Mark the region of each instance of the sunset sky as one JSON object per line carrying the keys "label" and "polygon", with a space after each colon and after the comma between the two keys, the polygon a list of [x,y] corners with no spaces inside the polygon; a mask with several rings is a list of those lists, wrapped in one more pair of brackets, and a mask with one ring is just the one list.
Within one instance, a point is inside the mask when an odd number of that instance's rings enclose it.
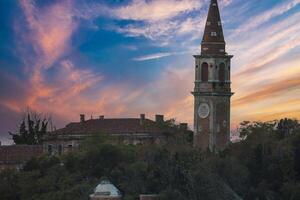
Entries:
{"label": "sunset sky", "polygon": [[[194,71],[194,59],[192,55],[200,53],[200,45],[210,0],[73,0],[41,1],[19,0],[0,0],[0,140],[8,141],[8,131],[14,131],[18,122],[27,108],[51,115],[57,128],[61,128],[69,122],[78,121],[80,113],[85,113],[87,117],[102,115],[106,117],[137,117],[141,113],[145,113],[147,118],[153,118],[156,113],[188,123],[192,126],[193,112],[193,97],[189,91],[193,91]],[[268,120],[286,117],[300,118],[300,0],[219,0],[224,32],[228,53],[234,55],[232,66],[232,89],[235,93],[232,99],[232,129],[242,120]]]}

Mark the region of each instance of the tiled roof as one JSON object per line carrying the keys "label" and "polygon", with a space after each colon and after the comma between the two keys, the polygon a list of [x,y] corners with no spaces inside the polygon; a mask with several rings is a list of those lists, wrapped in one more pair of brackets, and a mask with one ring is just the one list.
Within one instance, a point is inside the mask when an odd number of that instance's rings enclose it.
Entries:
{"label": "tiled roof", "polygon": [[8,146],[0,146],[0,163],[20,163],[30,159],[30,158],[35,157],[42,155],[43,151],[42,145],[12,145]]}
{"label": "tiled roof", "polygon": [[118,119],[114,118],[115,119],[92,119],[82,122],[70,123],[64,128],[56,130],[51,134],[67,135],[88,134],[107,133],[105,134],[125,134],[142,133],[155,134],[159,134],[163,133],[165,129],[161,128],[157,123],[153,121],[148,119],[144,119],[142,125],[139,118],[122,118]]}

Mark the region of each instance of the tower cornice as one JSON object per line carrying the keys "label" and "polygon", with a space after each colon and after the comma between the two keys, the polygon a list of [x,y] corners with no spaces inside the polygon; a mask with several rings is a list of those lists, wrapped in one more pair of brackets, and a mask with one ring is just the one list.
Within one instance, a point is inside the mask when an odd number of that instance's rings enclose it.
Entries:
{"label": "tower cornice", "polygon": [[228,58],[232,59],[230,58],[234,57],[233,55],[223,54],[225,55],[215,54],[208,54],[210,55],[203,54],[199,54],[197,55],[193,55],[194,58]]}

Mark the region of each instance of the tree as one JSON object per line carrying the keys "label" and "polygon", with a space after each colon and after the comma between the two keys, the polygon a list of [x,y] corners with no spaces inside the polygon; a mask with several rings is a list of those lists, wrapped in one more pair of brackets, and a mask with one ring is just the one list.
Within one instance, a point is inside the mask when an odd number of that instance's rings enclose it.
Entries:
{"label": "tree", "polygon": [[277,127],[278,135],[279,135],[281,139],[282,138],[286,137],[286,136],[291,134],[295,131],[300,130],[300,126],[297,120],[293,119],[289,119],[285,118],[286,119],[281,119],[278,123]]}
{"label": "tree", "polygon": [[52,120],[35,112],[33,112],[27,111],[19,126],[19,130],[15,133],[13,133],[9,132],[15,144],[21,144],[34,145],[41,144],[42,142],[43,136],[46,134],[49,122]]}

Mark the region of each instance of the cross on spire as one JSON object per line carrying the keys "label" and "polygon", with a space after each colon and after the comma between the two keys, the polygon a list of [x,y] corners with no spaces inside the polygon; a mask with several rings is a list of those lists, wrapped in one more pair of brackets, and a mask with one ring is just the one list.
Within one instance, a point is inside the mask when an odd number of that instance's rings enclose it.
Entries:
{"label": "cross on spire", "polygon": [[225,53],[225,43],[222,26],[220,14],[217,0],[211,0],[206,23],[202,41],[201,48],[201,54],[204,55],[224,55]]}

